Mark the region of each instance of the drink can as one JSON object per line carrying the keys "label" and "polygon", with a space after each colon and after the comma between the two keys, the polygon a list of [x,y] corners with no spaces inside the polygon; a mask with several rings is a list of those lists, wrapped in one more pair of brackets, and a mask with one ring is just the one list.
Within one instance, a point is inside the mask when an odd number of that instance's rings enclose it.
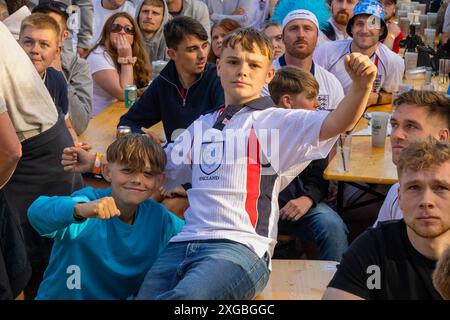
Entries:
{"label": "drink can", "polygon": [[127,126],[119,126],[117,129],[116,138],[118,139],[126,135],[131,133],[131,127]]}
{"label": "drink can", "polygon": [[130,108],[134,103],[137,99],[137,89],[136,85],[127,85],[125,89],[125,107]]}

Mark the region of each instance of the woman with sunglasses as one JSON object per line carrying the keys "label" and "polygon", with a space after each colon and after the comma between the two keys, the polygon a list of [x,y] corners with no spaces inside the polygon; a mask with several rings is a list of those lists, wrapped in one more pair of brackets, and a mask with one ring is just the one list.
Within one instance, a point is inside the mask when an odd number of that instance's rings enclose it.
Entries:
{"label": "woman with sunglasses", "polygon": [[135,85],[139,88],[145,88],[151,79],[151,68],[148,55],[144,49],[142,37],[137,25],[133,18],[128,13],[120,12],[113,15],[106,21],[99,40],[95,46],[89,52],[87,59],[94,82],[93,89],[93,107],[92,116],[94,116],[107,107],[118,100],[124,101],[124,92],[127,85]]}

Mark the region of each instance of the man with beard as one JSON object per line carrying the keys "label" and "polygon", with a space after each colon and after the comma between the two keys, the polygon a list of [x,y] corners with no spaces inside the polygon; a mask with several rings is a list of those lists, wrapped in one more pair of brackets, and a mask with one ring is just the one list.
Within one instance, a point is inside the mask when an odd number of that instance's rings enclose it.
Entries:
{"label": "man with beard", "polygon": [[145,45],[150,57],[150,61],[163,60],[167,60],[166,49],[167,49],[163,33],[164,26],[170,18],[167,6],[164,0],[144,0],[136,10],[136,20],[143,35]]}
{"label": "man with beard", "polygon": [[326,43],[318,47],[314,56],[314,61],[336,76],[343,86],[345,94],[347,93],[352,81],[347,75],[344,66],[344,57],[353,52],[358,52],[366,55],[370,57],[377,67],[378,71],[368,105],[372,105],[390,103],[392,98],[391,93],[402,81],[404,70],[404,63],[402,58],[393,52],[388,47],[378,42],[385,39],[388,33],[388,29],[384,20],[384,8],[379,2],[371,0],[364,0],[356,4],[354,11],[354,15],[349,21],[346,28],[347,32],[353,39],[342,40]]}
{"label": "man with beard", "polygon": [[327,37],[330,41],[341,40],[347,39],[349,36],[346,31],[346,26],[350,18],[352,18],[354,8],[358,0],[331,0],[330,9],[332,15],[333,16],[329,18],[328,23],[322,30],[322,31]]}
{"label": "man with beard", "polygon": [[[401,95],[394,102],[395,109],[391,118],[392,131],[390,136],[392,149],[392,160],[394,164],[398,164],[401,151],[412,142],[430,136],[443,141],[448,141],[450,136],[450,102],[443,93],[430,91],[420,91],[412,90]],[[403,219],[403,214],[399,206],[397,191],[399,186],[397,182],[390,189],[380,210],[375,226],[380,222],[399,219]]]}
{"label": "man with beard", "polygon": [[355,299],[388,300],[398,299],[405,300],[438,300],[443,299],[433,286],[432,275],[438,261],[450,244],[450,213],[448,209],[450,202],[450,144],[430,137],[423,141],[416,141],[402,151],[397,168],[400,184],[398,191],[400,207],[404,213],[404,219],[396,221],[382,223],[379,227],[368,230],[354,241],[344,256],[322,299]]}
{"label": "man with beard", "polygon": [[386,46],[394,52],[398,53],[400,49],[399,41],[403,39],[403,34],[399,26],[394,22],[395,12],[397,0],[378,0],[384,7],[385,21],[388,29],[388,33],[386,38],[383,42]]}
{"label": "man with beard", "polygon": [[[343,89],[337,78],[332,74],[320,66],[313,62],[313,54],[317,44],[319,35],[319,24],[315,15],[311,11],[300,9],[289,12],[283,20],[283,26],[282,39],[286,48],[285,54],[274,60],[273,67],[277,70],[286,65],[292,65],[304,70],[312,73],[319,84],[319,91],[318,100],[320,104],[317,110],[331,110],[335,109],[344,96]],[[268,94],[264,89],[262,94]]]}

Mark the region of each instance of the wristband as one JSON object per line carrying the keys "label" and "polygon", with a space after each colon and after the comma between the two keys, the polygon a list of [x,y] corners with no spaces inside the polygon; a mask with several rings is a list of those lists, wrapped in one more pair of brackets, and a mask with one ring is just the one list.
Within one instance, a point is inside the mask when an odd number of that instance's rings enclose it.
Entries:
{"label": "wristband", "polygon": [[93,169],[92,168],[92,173],[99,175],[100,174],[101,164],[102,163],[101,160],[103,156],[102,153],[98,152],[97,151],[96,156]]}
{"label": "wristband", "polygon": [[133,57],[127,56],[129,57],[119,57],[117,60],[118,63],[121,64],[130,64],[134,65],[136,62],[137,61],[137,57]]}

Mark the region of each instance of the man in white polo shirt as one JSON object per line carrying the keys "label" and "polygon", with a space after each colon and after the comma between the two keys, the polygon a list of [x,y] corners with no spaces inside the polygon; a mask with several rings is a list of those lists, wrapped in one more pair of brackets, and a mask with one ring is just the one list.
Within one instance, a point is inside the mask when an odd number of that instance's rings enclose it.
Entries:
{"label": "man in white polo shirt", "polygon": [[319,33],[319,24],[316,16],[311,11],[300,9],[289,12],[283,20],[283,31],[282,36],[286,49],[285,54],[274,60],[273,66],[276,70],[286,65],[292,65],[311,72],[314,76],[319,84],[319,91],[318,100],[320,105],[318,110],[331,110],[335,109],[344,96],[342,85],[335,76],[320,66],[313,62],[313,54],[317,44]]}
{"label": "man in white polo shirt", "polygon": [[384,19],[384,8],[379,2],[370,0],[364,0],[355,5],[354,14],[347,25],[347,32],[353,39],[342,40],[326,43],[317,48],[314,55],[314,61],[332,73],[338,78],[342,85],[346,94],[352,82],[346,73],[344,66],[344,57],[353,52],[358,52],[369,56],[378,68],[378,72],[369,101],[368,105],[391,103],[391,92],[401,83],[404,71],[404,60],[379,41],[385,39],[388,32]]}

